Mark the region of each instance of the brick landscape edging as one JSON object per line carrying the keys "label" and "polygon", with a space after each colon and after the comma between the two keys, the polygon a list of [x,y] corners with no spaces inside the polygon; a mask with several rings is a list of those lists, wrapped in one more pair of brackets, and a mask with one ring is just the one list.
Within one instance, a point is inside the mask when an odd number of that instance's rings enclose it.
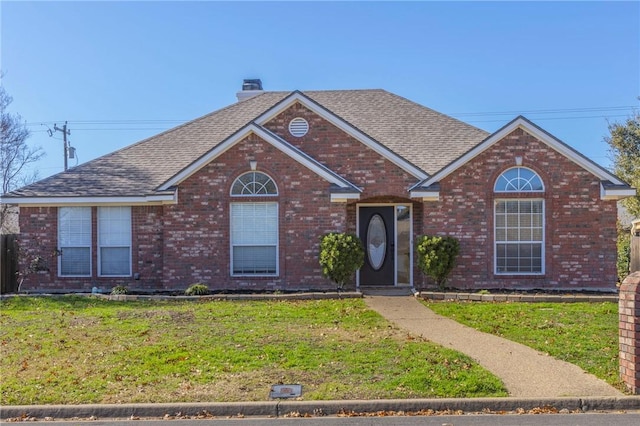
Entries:
{"label": "brick landscape edging", "polygon": [[424,300],[445,301],[470,301],[493,302],[543,302],[564,303],[587,302],[613,302],[617,303],[619,299],[618,294],[604,294],[600,295],[592,294],[565,294],[561,295],[547,294],[542,293],[538,294],[489,294],[473,293],[451,292],[438,292],[422,291],[416,295]]}

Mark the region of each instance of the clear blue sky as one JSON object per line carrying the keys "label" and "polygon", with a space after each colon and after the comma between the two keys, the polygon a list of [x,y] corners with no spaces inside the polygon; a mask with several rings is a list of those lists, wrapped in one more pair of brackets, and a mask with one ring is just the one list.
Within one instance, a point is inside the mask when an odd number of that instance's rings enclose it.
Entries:
{"label": "clear blue sky", "polygon": [[21,114],[33,133],[28,143],[43,147],[48,155],[37,164],[42,178],[63,170],[62,142],[48,136],[45,126],[69,122],[71,144],[75,147],[82,163],[233,103],[244,78],[261,78],[266,90],[309,90],[381,88],[493,132],[521,113],[603,166],[610,166],[606,143],[607,121],[622,121],[640,106],[640,2],[231,2],[1,2],[1,69],[5,74],[2,83],[14,100],[9,110]]}

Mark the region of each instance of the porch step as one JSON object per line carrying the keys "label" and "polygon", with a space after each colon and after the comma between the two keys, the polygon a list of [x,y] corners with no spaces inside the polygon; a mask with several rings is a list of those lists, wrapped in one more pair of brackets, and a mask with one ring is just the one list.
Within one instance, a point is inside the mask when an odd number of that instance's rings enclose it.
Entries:
{"label": "porch step", "polygon": [[360,286],[359,288],[360,292],[364,295],[379,296],[408,296],[413,295],[412,288],[408,286],[397,287],[395,286]]}

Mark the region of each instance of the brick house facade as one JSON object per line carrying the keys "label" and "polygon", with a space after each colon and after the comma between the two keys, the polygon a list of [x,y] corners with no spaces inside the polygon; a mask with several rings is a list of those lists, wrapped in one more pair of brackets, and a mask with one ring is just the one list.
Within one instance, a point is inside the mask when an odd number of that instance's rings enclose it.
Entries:
{"label": "brick house facade", "polygon": [[182,290],[199,281],[218,291],[275,291],[330,290],[336,287],[322,275],[318,260],[320,237],[329,232],[357,232],[367,248],[366,263],[354,279],[354,286],[407,286],[419,289],[434,287],[417,269],[413,251],[413,240],[420,235],[450,235],[459,239],[462,249],[448,285],[460,289],[523,289],[616,291],[616,200],[635,194],[633,188],[523,117],[516,118],[493,135],[384,91],[268,92],[254,90],[238,103],[116,152],[5,195],[2,201],[20,206],[20,240],[24,280],[20,290],[33,292],[108,291],[118,283],[145,292]]}

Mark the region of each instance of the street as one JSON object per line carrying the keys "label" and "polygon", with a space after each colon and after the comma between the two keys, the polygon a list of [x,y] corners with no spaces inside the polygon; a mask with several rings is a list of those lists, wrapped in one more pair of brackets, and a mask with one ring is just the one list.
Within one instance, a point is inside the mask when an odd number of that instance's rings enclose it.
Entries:
{"label": "street", "polygon": [[52,421],[48,422],[38,421],[39,425],[71,426],[87,424],[94,426],[110,425],[127,426],[158,426],[162,425],[173,426],[245,426],[295,424],[306,426],[428,426],[599,426],[603,425],[630,426],[637,426],[640,422],[640,411],[631,413],[601,413],[567,414],[509,415],[478,414],[451,416],[400,416],[378,417],[335,417],[331,416],[307,418],[239,418],[229,419],[165,420],[161,419],[153,420],[106,420]]}

